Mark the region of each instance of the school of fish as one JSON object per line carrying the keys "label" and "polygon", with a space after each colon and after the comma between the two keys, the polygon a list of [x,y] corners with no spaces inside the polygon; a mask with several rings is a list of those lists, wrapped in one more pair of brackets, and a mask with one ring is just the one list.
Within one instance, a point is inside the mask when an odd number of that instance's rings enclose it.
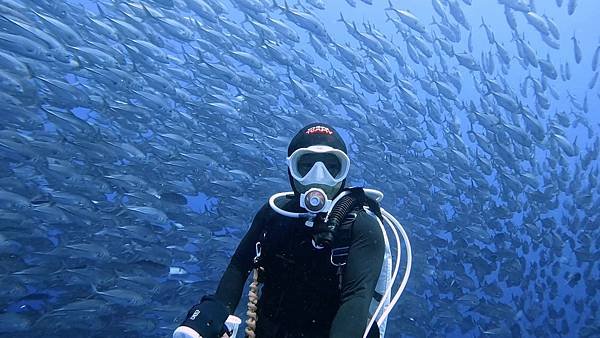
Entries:
{"label": "school of fish", "polygon": [[[97,1],[1,0],[0,15],[0,335],[14,337],[66,337],[169,336],[192,304],[204,294],[212,292],[254,214],[272,193],[290,190],[284,161],[289,140],[304,124],[321,120],[341,130],[350,142],[350,183],[383,190],[383,206],[405,225],[413,244],[414,260],[409,286],[389,318],[386,337],[495,336],[499,337],[600,336],[600,235],[598,85],[600,41],[581,40],[581,32],[560,25],[563,18],[545,15],[547,7],[559,8],[563,16],[584,15],[585,5],[575,1],[485,0],[490,12],[470,16],[471,0],[431,0],[431,20],[411,13],[411,1],[376,1],[192,0],[101,0]],[[356,21],[351,13],[378,5],[378,16]],[[491,15],[505,17],[502,28],[489,25]],[[571,75],[578,69],[584,69],[586,80]],[[510,32],[511,39],[498,39],[502,30]],[[244,319],[245,308],[239,305],[237,314]]]}

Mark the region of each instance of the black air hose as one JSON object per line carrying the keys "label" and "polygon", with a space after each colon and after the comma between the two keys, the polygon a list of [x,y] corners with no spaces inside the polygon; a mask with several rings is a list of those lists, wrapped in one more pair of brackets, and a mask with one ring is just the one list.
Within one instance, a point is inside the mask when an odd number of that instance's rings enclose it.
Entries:
{"label": "black air hose", "polygon": [[314,241],[318,246],[329,247],[332,243],[335,230],[343,220],[348,213],[360,203],[360,199],[353,195],[352,193],[341,198],[335,205],[329,215],[327,222],[323,220],[316,223],[313,236]]}

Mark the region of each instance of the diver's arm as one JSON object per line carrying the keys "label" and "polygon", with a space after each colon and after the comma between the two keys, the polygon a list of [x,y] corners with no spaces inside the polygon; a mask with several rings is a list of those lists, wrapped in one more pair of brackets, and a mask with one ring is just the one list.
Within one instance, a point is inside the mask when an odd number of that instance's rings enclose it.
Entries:
{"label": "diver's arm", "polygon": [[263,227],[271,210],[267,202],[257,213],[254,218],[251,226],[239,244],[226,269],[221,279],[216,292],[215,297],[226,306],[231,314],[235,311],[241,297],[245,282],[252,267],[253,260],[256,254],[255,245],[261,235]]}
{"label": "diver's arm", "polygon": [[352,240],[346,265],[344,270],[341,299],[341,304],[333,321],[330,331],[330,338],[343,338],[362,337],[367,325],[367,320],[369,316],[369,307],[382,266],[385,249],[384,238],[376,219],[365,212],[359,212],[352,228]]}
{"label": "diver's arm", "polygon": [[268,204],[265,204],[255,216],[250,228],[238,246],[220,282],[216,293],[203,296],[199,303],[195,305],[191,308],[183,322],[175,332],[180,336],[192,337],[196,336],[194,332],[205,338],[220,338],[227,330],[224,324],[228,316],[234,312],[240,299],[247,276],[252,267],[253,258],[255,257],[255,244],[262,232],[262,229],[267,219],[268,214],[271,210]]}

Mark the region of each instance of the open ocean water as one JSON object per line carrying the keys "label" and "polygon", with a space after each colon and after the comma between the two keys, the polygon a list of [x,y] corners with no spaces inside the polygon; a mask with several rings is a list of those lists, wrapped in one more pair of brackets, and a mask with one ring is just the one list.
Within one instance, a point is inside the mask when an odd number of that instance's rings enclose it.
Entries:
{"label": "open ocean water", "polygon": [[[213,292],[231,256],[257,210],[273,193],[290,190],[285,159],[288,141],[306,123],[321,121],[338,128],[349,146],[351,165],[348,184],[382,190],[384,207],[404,225],[412,242],[414,262],[407,288],[389,317],[385,337],[600,337],[600,247],[599,132],[600,2],[592,0],[439,0],[426,1],[332,0],[198,0],[108,1],[0,0],[0,337],[168,337],[189,309],[203,294]],[[235,314],[245,320],[246,289]]]}

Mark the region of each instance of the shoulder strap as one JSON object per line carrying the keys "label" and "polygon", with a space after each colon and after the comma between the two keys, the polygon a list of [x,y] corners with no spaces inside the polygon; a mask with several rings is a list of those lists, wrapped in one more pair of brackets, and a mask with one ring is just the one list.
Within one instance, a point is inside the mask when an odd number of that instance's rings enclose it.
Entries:
{"label": "shoulder strap", "polygon": [[356,219],[358,210],[355,210],[348,213],[345,217],[341,224],[337,227],[334,235],[334,239],[331,248],[331,264],[335,266],[342,266],[346,264],[347,257],[349,249],[351,243],[351,239],[352,225]]}
{"label": "shoulder strap", "polygon": [[358,196],[361,200],[363,205],[368,206],[371,211],[379,218],[381,219],[383,218],[381,212],[380,205],[378,201],[370,197],[365,193],[363,188],[361,187],[355,187],[348,190],[350,190]]}
{"label": "shoulder strap", "polygon": [[352,224],[354,223],[358,213],[364,206],[368,206],[371,211],[373,211],[376,216],[382,218],[379,203],[375,200],[369,198],[361,187],[354,187],[348,189],[359,201],[358,206],[354,209],[348,212],[348,214],[344,217],[344,221],[338,226],[335,233],[332,248],[331,259],[332,265],[341,266],[345,265],[351,241]]}

